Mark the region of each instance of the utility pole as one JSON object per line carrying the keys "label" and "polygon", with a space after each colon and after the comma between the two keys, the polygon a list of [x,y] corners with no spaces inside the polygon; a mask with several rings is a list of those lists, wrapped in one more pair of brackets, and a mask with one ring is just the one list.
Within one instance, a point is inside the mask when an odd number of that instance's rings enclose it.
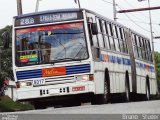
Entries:
{"label": "utility pole", "polygon": [[22,15],[23,14],[22,11],[22,4],[21,0],[17,0],[17,11],[18,15]]}
{"label": "utility pole", "polygon": [[78,6],[80,10],[81,8],[80,1],[79,0],[75,0],[73,1],[77,4],[78,2]]}
{"label": "utility pole", "polygon": [[36,5],[35,12],[38,12],[39,6],[39,0],[37,0]]}
{"label": "utility pole", "polygon": [[80,1],[78,0],[78,4],[80,10],[81,8]]}
{"label": "utility pole", "polygon": [[113,14],[114,20],[115,22],[117,20],[116,15],[116,11],[117,13],[116,9],[116,5],[115,0],[113,0]]}

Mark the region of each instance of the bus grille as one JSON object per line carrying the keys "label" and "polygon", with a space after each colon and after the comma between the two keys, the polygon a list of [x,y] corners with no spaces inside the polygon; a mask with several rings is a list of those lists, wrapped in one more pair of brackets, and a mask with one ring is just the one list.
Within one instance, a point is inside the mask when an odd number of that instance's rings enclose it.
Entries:
{"label": "bus grille", "polygon": [[72,83],[75,82],[74,76],[67,76],[63,77],[59,77],[49,78],[45,79],[45,85],[58,84],[68,83]]}
{"label": "bus grille", "polygon": [[[43,77],[42,74],[42,69],[34,69],[36,70],[32,70],[20,71],[16,72],[17,78],[18,80],[29,79],[35,78],[39,78]],[[66,75],[78,74],[83,73],[89,73],[90,71],[90,64],[83,64],[81,65],[77,65],[69,66],[65,66],[66,70]]]}

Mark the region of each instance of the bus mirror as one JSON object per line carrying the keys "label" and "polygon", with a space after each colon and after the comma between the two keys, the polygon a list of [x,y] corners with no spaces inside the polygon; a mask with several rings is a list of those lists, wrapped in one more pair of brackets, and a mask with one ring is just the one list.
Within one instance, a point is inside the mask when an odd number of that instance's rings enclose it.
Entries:
{"label": "bus mirror", "polygon": [[2,35],[2,40],[3,48],[5,49],[9,48],[9,33],[7,32],[3,32]]}
{"label": "bus mirror", "polygon": [[98,34],[98,30],[97,25],[96,23],[92,23],[91,25],[92,33],[93,35],[97,35]]}

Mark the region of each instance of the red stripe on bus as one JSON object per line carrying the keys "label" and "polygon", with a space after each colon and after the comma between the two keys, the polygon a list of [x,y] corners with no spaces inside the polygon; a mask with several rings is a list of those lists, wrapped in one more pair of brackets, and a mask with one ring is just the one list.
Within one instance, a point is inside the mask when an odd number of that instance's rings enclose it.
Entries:
{"label": "red stripe on bus", "polygon": [[65,29],[69,28],[73,28],[82,26],[82,23],[71,23],[73,24],[68,24],[56,25],[48,26],[40,27],[28,28],[16,30],[17,35],[18,35],[31,32],[36,32],[50,30]]}

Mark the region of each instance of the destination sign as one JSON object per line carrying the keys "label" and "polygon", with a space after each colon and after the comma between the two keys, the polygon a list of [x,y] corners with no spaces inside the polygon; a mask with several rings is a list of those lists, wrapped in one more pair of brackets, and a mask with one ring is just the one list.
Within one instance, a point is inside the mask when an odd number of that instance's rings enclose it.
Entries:
{"label": "destination sign", "polygon": [[77,13],[60,13],[56,14],[52,14],[42,15],[40,17],[40,23],[45,23],[59,21],[68,20],[77,19]]}
{"label": "destination sign", "polygon": [[72,20],[76,20],[84,18],[83,17],[83,16],[82,12],[67,12],[63,13],[52,13],[48,14],[34,15],[27,17],[17,18],[15,21],[15,26],[24,26],[38,24],[50,23],[57,22]]}

